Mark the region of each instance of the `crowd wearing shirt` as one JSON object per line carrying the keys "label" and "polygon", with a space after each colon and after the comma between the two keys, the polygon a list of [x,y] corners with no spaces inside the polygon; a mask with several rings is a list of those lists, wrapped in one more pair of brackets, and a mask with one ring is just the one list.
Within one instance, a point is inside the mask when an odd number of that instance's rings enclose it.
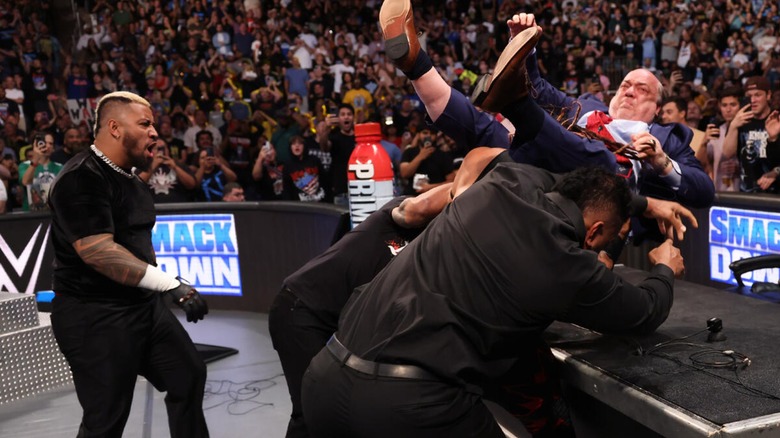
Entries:
{"label": "crowd wearing shirt", "polygon": [[[80,28],[68,28],[55,17],[50,0],[2,1],[0,7],[0,146],[3,150],[0,173],[7,199],[4,211],[23,211],[30,200],[18,170],[38,161],[32,143],[35,135],[52,134],[55,145],[51,160],[65,161],[91,144],[91,121],[72,115],[72,102],[88,102],[114,90],[132,91],[151,102],[162,143],[154,171],[145,175],[157,202],[222,201],[224,185],[235,181],[244,189],[246,200],[286,199],[308,202],[334,202],[332,168],[344,168],[323,144],[322,129],[350,137],[353,124],[373,121],[381,123],[385,149],[394,144],[400,153],[390,153],[396,167],[413,153],[422,132],[428,130],[424,108],[408,80],[387,60],[378,24],[379,0],[207,0],[77,1]],[[415,21],[422,43],[438,71],[456,89],[469,95],[478,75],[489,72],[510,37],[505,21],[517,12],[533,12],[546,32],[536,48],[540,71],[549,82],[573,96],[589,92],[608,102],[626,72],[643,66],[661,77],[669,97],[686,101],[684,123],[701,133],[692,148],[706,152],[696,154],[721,190],[775,193],[775,183],[758,182],[780,168],[779,143],[765,139],[760,154],[762,172],[744,171],[744,145],[736,151],[737,161],[721,156],[732,118],[721,113],[720,97],[739,89],[736,99],[744,107],[744,87],[749,77],[763,76],[770,110],[780,109],[780,13],[777,2],[758,0],[663,1],[647,0],[616,2],[597,0],[532,1],[502,0],[417,1]],[[454,170],[464,153],[439,133],[431,133],[439,161],[452,160]],[[398,192],[415,193],[413,178],[399,178]],[[339,107],[345,103],[353,108],[352,122],[340,120]]]}

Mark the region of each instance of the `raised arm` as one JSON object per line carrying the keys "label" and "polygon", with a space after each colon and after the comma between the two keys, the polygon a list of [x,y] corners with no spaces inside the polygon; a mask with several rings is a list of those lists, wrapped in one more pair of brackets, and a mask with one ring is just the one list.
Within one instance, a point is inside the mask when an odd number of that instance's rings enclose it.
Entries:
{"label": "raised arm", "polygon": [[[526,67],[531,85],[533,90],[531,94],[538,104],[544,107],[549,106],[557,108],[569,108],[574,100],[542,78],[539,71],[535,51],[526,60]],[[537,26],[541,32],[541,28],[537,25],[533,14],[520,13],[513,16],[507,21],[510,31],[510,35],[513,36],[532,26]]]}

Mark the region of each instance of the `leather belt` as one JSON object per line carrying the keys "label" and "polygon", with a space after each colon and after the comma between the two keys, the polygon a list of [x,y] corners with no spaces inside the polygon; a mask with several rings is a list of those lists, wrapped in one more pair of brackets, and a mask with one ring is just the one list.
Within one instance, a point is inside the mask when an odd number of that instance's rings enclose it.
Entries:
{"label": "leather belt", "polygon": [[412,365],[403,365],[380,363],[363,359],[353,354],[333,335],[329,340],[326,345],[328,349],[339,362],[356,371],[361,373],[375,376],[399,378],[425,380],[442,380],[434,374],[422,368]]}

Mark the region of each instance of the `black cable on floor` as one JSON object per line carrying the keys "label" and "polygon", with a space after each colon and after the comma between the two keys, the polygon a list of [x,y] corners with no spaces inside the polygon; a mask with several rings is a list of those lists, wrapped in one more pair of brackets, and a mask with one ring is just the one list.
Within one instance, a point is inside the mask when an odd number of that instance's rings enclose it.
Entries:
{"label": "black cable on floor", "polygon": [[[284,375],[282,373],[269,378],[240,382],[236,382],[229,380],[207,380],[205,388],[204,399],[204,411],[216,408],[224,405],[230,415],[244,415],[255,410],[265,407],[274,406],[273,403],[259,401],[255,399],[264,391],[277,385],[278,383],[273,380]],[[215,398],[221,398],[226,396],[227,399],[219,401],[215,404],[209,405],[210,401]]]}

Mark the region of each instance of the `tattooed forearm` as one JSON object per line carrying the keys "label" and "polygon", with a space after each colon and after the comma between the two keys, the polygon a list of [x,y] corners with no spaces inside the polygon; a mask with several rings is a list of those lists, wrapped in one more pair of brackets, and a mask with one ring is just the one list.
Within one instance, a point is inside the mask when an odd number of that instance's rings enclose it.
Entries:
{"label": "tattooed forearm", "polygon": [[113,280],[124,285],[135,286],[140,282],[146,272],[147,264],[136,257],[126,249],[115,242],[112,234],[99,234],[80,239],[73,243],[73,247],[85,263],[100,273]]}

